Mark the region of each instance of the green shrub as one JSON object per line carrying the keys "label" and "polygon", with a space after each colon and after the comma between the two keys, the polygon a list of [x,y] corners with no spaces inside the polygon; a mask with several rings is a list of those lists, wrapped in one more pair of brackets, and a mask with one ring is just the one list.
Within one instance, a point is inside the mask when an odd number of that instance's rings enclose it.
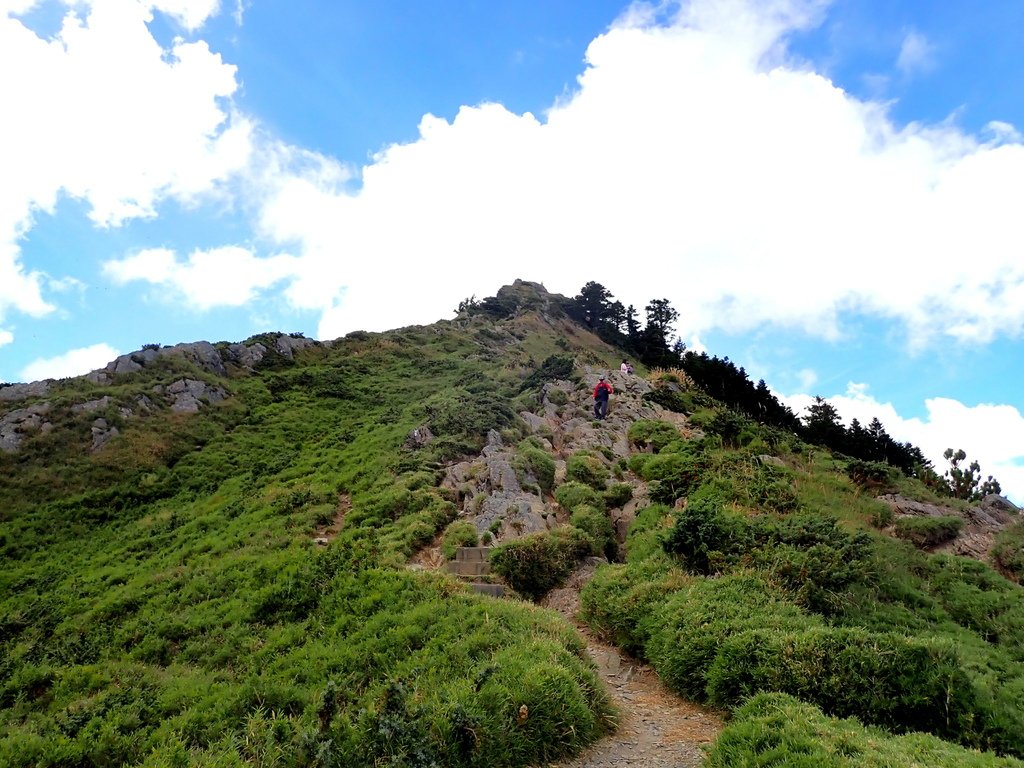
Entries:
{"label": "green shrub", "polygon": [[629,428],[627,434],[628,439],[631,444],[641,449],[651,448],[654,453],[658,453],[668,444],[680,440],[681,436],[677,428],[668,422],[652,420],[645,420],[641,419],[632,423]]}
{"label": "green shrub", "polygon": [[552,355],[545,359],[539,368],[528,376],[521,386],[523,390],[539,387],[548,381],[565,380],[571,380],[574,375],[574,358],[570,355]]}
{"label": "green shrub", "polygon": [[561,507],[570,512],[578,506],[584,504],[603,509],[604,505],[603,497],[596,490],[589,486],[578,482],[565,482],[555,492],[555,499]]}
{"label": "green shrub", "polygon": [[963,518],[959,516],[942,516],[938,517],[901,517],[895,520],[894,532],[897,537],[909,541],[919,548],[925,548],[935,546],[955,538],[961,530],[964,524]]}
{"label": "green shrub", "polygon": [[999,533],[996,538],[992,553],[993,560],[1002,573],[1019,584],[1024,584],[1024,521],[1021,521]]}
{"label": "green shrub", "polygon": [[578,528],[570,527],[532,534],[497,547],[490,554],[492,569],[498,574],[517,592],[537,601],[560,583],[573,571],[580,559],[593,552],[594,542],[590,537]]}
{"label": "green shrub", "polygon": [[568,481],[581,483],[599,491],[604,489],[610,477],[610,471],[599,458],[589,453],[582,452],[570,456],[566,465],[566,477]]}
{"label": "green shrub", "polygon": [[817,704],[826,714],[859,717],[862,721],[902,731],[922,730],[957,739],[977,728],[977,702],[973,687],[951,642],[914,639],[892,633],[872,633],[857,629],[819,627],[800,630],[751,629],[728,637],[717,651],[714,661],[707,673],[707,695],[712,703],[733,708],[757,692],[780,691]]}
{"label": "green shrub", "polygon": [[859,487],[876,491],[889,488],[894,484],[897,474],[896,468],[884,462],[873,462],[854,459],[846,463],[846,472],[849,478]]}
{"label": "green shrub", "polygon": [[757,507],[763,510],[783,514],[790,512],[796,509],[798,505],[798,498],[794,489],[788,472],[768,465],[762,465],[758,469],[749,487],[749,491],[752,503]]}
{"label": "green shrub", "polygon": [[749,527],[744,519],[723,512],[719,503],[713,499],[700,499],[689,503],[676,517],[675,523],[664,540],[664,547],[667,552],[681,557],[687,568],[694,573],[706,575],[727,569],[733,564],[739,553],[746,550],[750,541]]}
{"label": "green shrub", "polygon": [[442,552],[446,558],[450,560],[454,558],[458,547],[475,547],[478,543],[478,536],[476,528],[473,524],[467,521],[455,521],[446,528],[442,538]]}
{"label": "green shrub", "polygon": [[633,494],[633,487],[627,483],[616,483],[605,490],[603,494],[607,508],[612,509],[624,507],[632,498]]}
{"label": "green shrub", "polygon": [[752,768],[773,765],[797,768],[860,768],[864,766],[928,766],[932,768],[1024,768],[1024,762],[964,748],[932,736],[918,733],[893,736],[877,728],[867,727],[856,720],[827,717],[816,707],[785,694],[763,693],[754,697],[734,712],[726,728],[716,740],[705,765],[709,768]]}
{"label": "green shrub", "polygon": [[613,526],[607,514],[602,510],[589,505],[579,505],[573,509],[570,519],[570,524],[586,533],[593,540],[593,554],[602,555],[610,561],[615,559],[617,549]]}
{"label": "green shrub", "polygon": [[524,469],[537,479],[537,483],[544,492],[550,493],[554,485],[555,469],[555,462],[548,452],[532,445],[521,445],[516,458],[517,468]]}
{"label": "green shrub", "polygon": [[832,613],[843,605],[843,591],[851,585],[864,581],[872,574],[870,537],[863,533],[852,534],[842,529],[835,520],[814,515],[799,515],[776,521],[770,518],[759,519],[753,528],[753,538],[759,543],[751,553],[753,562],[759,565],[787,590],[798,604],[820,613]]}
{"label": "green shrub", "polygon": [[708,460],[703,454],[662,453],[654,456],[643,456],[641,461],[631,462],[631,468],[649,482],[649,495],[652,501],[671,505],[678,499],[698,487],[708,474]]}

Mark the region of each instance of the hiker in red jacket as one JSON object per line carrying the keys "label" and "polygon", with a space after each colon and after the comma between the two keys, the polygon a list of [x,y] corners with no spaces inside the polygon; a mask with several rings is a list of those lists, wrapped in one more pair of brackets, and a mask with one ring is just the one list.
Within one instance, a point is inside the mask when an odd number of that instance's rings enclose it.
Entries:
{"label": "hiker in red jacket", "polygon": [[609,397],[613,390],[612,386],[606,381],[605,376],[599,376],[599,381],[594,390],[593,397],[595,401],[594,410],[596,419],[603,420],[607,415],[608,411]]}

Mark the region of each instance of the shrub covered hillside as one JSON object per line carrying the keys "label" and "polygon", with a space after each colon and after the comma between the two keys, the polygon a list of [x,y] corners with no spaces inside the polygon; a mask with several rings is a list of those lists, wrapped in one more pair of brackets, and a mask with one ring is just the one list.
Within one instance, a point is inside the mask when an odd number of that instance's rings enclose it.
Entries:
{"label": "shrub covered hillside", "polygon": [[[528,765],[578,751],[615,722],[578,636],[562,619],[525,602],[479,597],[448,576],[405,569],[406,559],[453,520],[456,505],[438,485],[441,467],[455,457],[478,453],[489,430],[518,430],[516,410],[537,393],[522,386],[541,361],[570,345],[579,358],[610,365],[615,352],[572,323],[527,313],[505,323],[476,318],[381,334],[356,333],[331,344],[308,343],[284,356],[272,336],[248,341],[270,350],[251,370],[229,363],[221,375],[193,355],[164,355],[129,373],[54,382],[46,392],[3,404],[4,414],[33,408],[45,414],[47,429],[22,425],[16,452],[0,452],[3,569],[0,596],[0,766],[182,766]],[[199,396],[197,413],[166,393],[182,380],[195,392],[222,390],[226,398]],[[434,438],[421,447],[408,437],[415,429]],[[110,438],[93,451],[97,433]]]}
{"label": "shrub covered hillside", "polygon": [[[581,560],[607,557],[583,592],[584,617],[597,632],[647,661],[676,693],[732,715],[729,725],[708,755],[709,766],[834,765],[1024,766],[1024,590],[1020,584],[1020,526],[1007,526],[991,546],[994,565],[934,551],[967,536],[967,502],[945,507],[922,483],[884,465],[844,458],[782,427],[762,425],[720,403],[683,371],[645,371],[618,390],[609,419],[592,420],[588,396],[600,370],[617,369],[624,353],[593,333],[539,285],[517,282],[447,322],[321,342],[269,333],[243,342],[143,348],[84,378],[0,387],[0,766],[539,766],[577,753],[615,727],[617,718],[578,632],[560,616],[532,604],[567,577]],[[488,578],[501,578],[511,598],[485,597],[434,565],[477,543],[491,544]],[[882,492],[931,503],[939,513],[914,523],[877,498]]]}
{"label": "shrub covered hillside", "polygon": [[[871,522],[886,521],[891,512],[849,479],[861,468],[778,432],[747,423],[745,440],[722,440],[713,406],[690,417],[708,430],[702,439],[685,440],[671,425],[636,421],[629,434],[641,449],[630,460],[631,469],[650,483],[651,504],[641,511],[628,536],[626,562],[600,569],[582,594],[586,617],[597,630],[651,662],[664,681],[682,696],[728,710],[742,707],[712,754],[713,765],[1000,765],[993,755],[975,757],[947,743],[900,739],[878,746],[884,735],[923,732],[965,747],[1024,757],[1024,590],[978,560],[922,552],[911,543],[871,530]],[[914,480],[892,477],[903,494],[928,493]],[[857,730],[822,716],[855,719],[872,731]],[[771,692],[796,698],[768,698],[746,705],[750,697]],[[931,757],[921,762],[915,750],[926,747]],[[842,742],[842,756],[832,754]]]}

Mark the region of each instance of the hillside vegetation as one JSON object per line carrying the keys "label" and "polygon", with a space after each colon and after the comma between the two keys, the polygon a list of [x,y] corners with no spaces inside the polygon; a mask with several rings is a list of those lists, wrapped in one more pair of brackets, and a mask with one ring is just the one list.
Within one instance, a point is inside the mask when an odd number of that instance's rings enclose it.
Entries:
{"label": "hillside vegetation", "polygon": [[[532,604],[587,556],[609,556],[584,592],[584,615],[595,629],[645,660],[681,695],[736,715],[708,758],[712,765],[900,765],[919,755],[927,765],[1020,765],[1024,743],[1024,590],[982,562],[929,552],[881,532],[892,512],[874,496],[883,489],[931,499],[919,481],[874,468],[867,483],[861,465],[731,411],[681,373],[661,372],[634,393],[619,392],[620,411],[605,426],[587,421],[588,371],[616,369],[623,354],[579,324],[541,287],[519,282],[499,293],[490,313],[465,309],[456,320],[379,334],[355,333],[331,343],[263,336],[220,350],[214,365],[190,353],[151,355],[130,371],[58,382],[0,405],[18,431],[16,451],[0,452],[0,766],[528,766],[574,754],[615,727],[616,716],[577,632],[559,616]],[[546,530],[519,535],[508,521],[479,530],[492,482],[475,456],[496,456],[500,443],[526,497],[547,509]],[[515,591],[511,600],[481,596],[441,570],[410,566],[427,546],[447,550],[494,537],[493,567]],[[548,413],[608,442],[585,450],[557,439],[536,413]],[[1020,549],[1011,527],[994,552],[1008,574]],[[627,509],[636,518],[622,546]]]}

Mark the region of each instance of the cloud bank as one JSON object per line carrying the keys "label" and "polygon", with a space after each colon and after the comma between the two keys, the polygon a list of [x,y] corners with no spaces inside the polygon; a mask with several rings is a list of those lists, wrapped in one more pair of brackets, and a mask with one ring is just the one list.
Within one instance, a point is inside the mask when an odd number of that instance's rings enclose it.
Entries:
{"label": "cloud bank", "polygon": [[110,361],[119,356],[120,352],[106,343],[98,343],[87,347],[74,349],[55,357],[37,359],[22,369],[21,376],[23,381],[34,381],[46,379],[58,379],[77,375],[103,367]]}
{"label": "cloud bank", "polygon": [[217,0],[161,0],[157,2],[87,2],[70,4],[59,31],[51,40],[38,36],[16,16],[35,4],[19,2],[0,13],[0,102],[8,118],[0,122],[0,164],[6,181],[0,186],[0,322],[14,311],[40,317],[55,308],[43,295],[44,274],[22,264],[19,241],[32,227],[37,212],[52,212],[63,197],[85,201],[96,226],[113,227],[130,218],[156,216],[158,203],[168,197],[192,203],[215,191],[219,184],[250,161],[251,122],[231,112],[229,99],[236,89],[235,68],[227,64],[203,42],[177,39],[169,49],[161,48],[146,26],[155,11],[168,13],[186,29],[194,29],[218,9]]}

